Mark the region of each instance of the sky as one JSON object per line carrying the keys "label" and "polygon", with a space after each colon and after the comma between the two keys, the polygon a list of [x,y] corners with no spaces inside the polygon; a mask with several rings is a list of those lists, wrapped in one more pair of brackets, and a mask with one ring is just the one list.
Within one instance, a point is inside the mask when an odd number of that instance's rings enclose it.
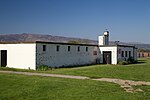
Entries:
{"label": "sky", "polygon": [[146,43],[150,43],[150,0],[0,0],[0,34],[17,34],[26,33],[43,34],[47,34],[59,36],[73,37],[90,39],[97,40],[98,35],[101,35],[107,29],[110,33],[110,40],[112,41],[133,42]]}

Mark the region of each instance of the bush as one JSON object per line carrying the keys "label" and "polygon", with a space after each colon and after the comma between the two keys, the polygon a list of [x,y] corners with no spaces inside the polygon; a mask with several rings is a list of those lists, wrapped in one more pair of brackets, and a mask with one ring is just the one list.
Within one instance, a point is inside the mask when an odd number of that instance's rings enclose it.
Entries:
{"label": "bush", "polygon": [[126,61],[119,61],[118,64],[121,65],[128,65],[128,62]]}
{"label": "bush", "polygon": [[133,57],[129,57],[127,60],[129,64],[131,64],[135,63],[135,61]]}
{"label": "bush", "polygon": [[37,66],[37,69],[35,70],[41,71],[45,71],[49,69],[49,67],[45,65],[40,65],[42,66]]}

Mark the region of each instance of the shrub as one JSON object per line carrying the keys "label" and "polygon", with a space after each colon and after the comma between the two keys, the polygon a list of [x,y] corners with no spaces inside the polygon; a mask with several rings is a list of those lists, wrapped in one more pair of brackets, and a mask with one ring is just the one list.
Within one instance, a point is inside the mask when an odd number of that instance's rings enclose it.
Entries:
{"label": "shrub", "polygon": [[118,64],[121,65],[128,65],[128,62],[126,61],[119,61]]}
{"label": "shrub", "polygon": [[135,63],[135,61],[133,57],[129,57],[127,60],[129,64],[131,64]]}
{"label": "shrub", "polygon": [[40,65],[42,66],[37,66],[37,69],[35,70],[41,71],[45,71],[49,69],[49,67],[45,65]]}

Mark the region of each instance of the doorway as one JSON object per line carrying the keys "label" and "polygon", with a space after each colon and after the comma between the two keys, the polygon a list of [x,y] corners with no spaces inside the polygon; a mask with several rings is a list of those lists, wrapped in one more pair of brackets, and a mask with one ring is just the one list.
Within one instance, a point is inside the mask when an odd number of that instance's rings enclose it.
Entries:
{"label": "doorway", "polygon": [[1,50],[1,67],[6,67],[7,63],[7,50]]}
{"label": "doorway", "polygon": [[106,64],[111,64],[111,51],[103,51],[103,63]]}

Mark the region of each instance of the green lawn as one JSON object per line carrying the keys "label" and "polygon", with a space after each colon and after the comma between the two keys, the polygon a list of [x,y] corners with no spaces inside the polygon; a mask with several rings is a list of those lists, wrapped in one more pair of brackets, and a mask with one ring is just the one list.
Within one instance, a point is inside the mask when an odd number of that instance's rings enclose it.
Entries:
{"label": "green lawn", "polygon": [[86,76],[96,78],[102,77],[113,78],[117,78],[126,79],[135,80],[150,81],[150,59],[140,59],[138,64],[122,65],[97,65],[81,67],[73,68],[66,68],[58,69],[50,71],[48,71],[48,73],[52,73],[63,74],[75,75]]}
{"label": "green lawn", "polygon": [[[41,72],[43,71],[30,71],[32,72],[39,72],[46,73],[61,74],[72,75],[83,76],[87,76],[93,78],[107,77],[108,78],[117,78],[133,80],[150,81],[150,59],[143,58],[145,59],[139,59],[139,63],[138,64],[122,65],[104,65],[102,64],[98,65],[86,66],[71,68],[62,68],[56,69],[45,71]],[[28,71],[30,70],[21,70],[15,69],[1,68],[1,70],[6,70],[23,71]]]}
{"label": "green lawn", "polygon": [[88,80],[64,79],[62,78],[60,78],[44,77],[36,76],[14,75],[16,74],[4,74],[0,73],[0,100],[150,100],[150,86],[142,86],[140,87],[145,89],[145,92],[129,93],[125,92],[119,85],[111,83]]}
{"label": "green lawn", "polygon": [[[133,88],[140,88],[145,91],[144,92],[140,92],[130,93],[125,92],[119,85],[111,83],[88,80],[67,79],[61,78],[44,77],[40,76],[28,76],[22,75],[8,74],[4,74],[0,73],[0,100],[150,100],[150,86],[136,86]],[[87,76],[92,78],[107,77],[115,78],[128,79],[135,80],[150,81],[150,59],[140,59],[138,64],[134,64],[123,66],[125,65],[99,65],[87,66],[72,68],[62,68],[45,71],[22,70],[18,69],[6,68],[0,68],[0,70],[6,70],[21,71],[38,72],[42,73],[65,74],[70,75]]]}

